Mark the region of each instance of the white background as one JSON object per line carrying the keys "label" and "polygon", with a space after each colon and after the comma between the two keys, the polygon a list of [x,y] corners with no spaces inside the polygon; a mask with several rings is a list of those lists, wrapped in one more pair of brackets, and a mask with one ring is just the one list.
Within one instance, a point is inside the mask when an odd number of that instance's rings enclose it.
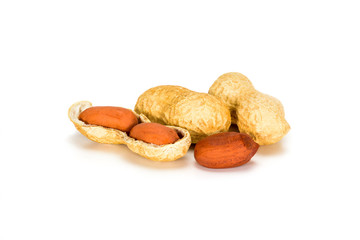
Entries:
{"label": "white background", "polygon": [[[360,42],[358,1],[142,1],[4,1],[0,2],[0,107],[0,240],[27,239],[289,239],[360,239],[359,154],[359,118]],[[281,100],[285,108],[286,117],[292,128],[288,135],[279,143],[261,147],[249,164],[233,169],[213,170],[198,166],[193,157],[193,147],[183,159],[167,163],[152,162],[133,153],[124,146],[98,144],[87,139],[77,131],[67,117],[67,110],[75,101],[88,100],[95,105],[109,105],[133,108],[139,95],[150,87],[166,84],[183,86],[196,91],[206,92],[216,78],[229,71],[241,72],[250,78],[256,88]]]}

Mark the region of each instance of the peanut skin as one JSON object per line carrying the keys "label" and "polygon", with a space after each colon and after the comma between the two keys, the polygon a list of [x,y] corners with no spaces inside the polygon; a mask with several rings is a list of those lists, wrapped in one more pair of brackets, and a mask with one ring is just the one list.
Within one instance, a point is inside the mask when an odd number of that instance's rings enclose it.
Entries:
{"label": "peanut skin", "polygon": [[138,124],[138,119],[135,114],[131,111],[127,109],[121,107],[101,106],[97,106],[95,107],[91,107],[87,109],[80,113],[79,118],[82,121],[88,124],[101,126],[111,128],[117,129],[121,131],[128,132],[136,125]]}
{"label": "peanut skin", "polygon": [[141,140],[147,143],[152,143],[158,145],[162,145],[175,143],[179,138],[179,137],[175,130],[173,129],[157,123],[141,123],[132,128],[130,132],[130,137],[134,138],[138,140]]}
{"label": "peanut skin", "polygon": [[221,133],[210,136],[199,141],[196,145],[194,151],[194,155],[197,162],[201,165],[208,168],[227,168],[236,167],[244,164],[248,162],[254,155],[257,151],[259,147],[257,143],[253,141],[251,137],[245,134],[234,132],[224,132],[226,133]]}

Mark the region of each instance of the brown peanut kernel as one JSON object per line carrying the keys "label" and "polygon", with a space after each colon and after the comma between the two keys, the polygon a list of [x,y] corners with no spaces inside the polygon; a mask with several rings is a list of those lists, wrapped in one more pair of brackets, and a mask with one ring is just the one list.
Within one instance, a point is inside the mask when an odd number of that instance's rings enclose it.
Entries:
{"label": "brown peanut kernel", "polygon": [[135,114],[131,110],[124,108],[120,107],[102,106],[98,106],[94,107],[87,108],[87,109],[80,113],[79,118],[82,121],[88,124],[95,125],[112,128],[117,129],[121,131],[128,132],[136,125],[138,124],[138,120]]}
{"label": "brown peanut kernel", "polygon": [[157,123],[141,123],[132,128],[130,132],[129,136],[138,140],[145,141],[143,142],[159,145],[171,144],[176,142],[179,138],[177,132],[173,129]]}
{"label": "brown peanut kernel", "polygon": [[199,141],[196,145],[194,151],[194,155],[197,162],[201,165],[210,168],[227,168],[239,166],[244,164],[248,162],[258,150],[259,146],[256,142],[253,141],[251,137],[245,134],[234,132],[226,132],[209,136]]}

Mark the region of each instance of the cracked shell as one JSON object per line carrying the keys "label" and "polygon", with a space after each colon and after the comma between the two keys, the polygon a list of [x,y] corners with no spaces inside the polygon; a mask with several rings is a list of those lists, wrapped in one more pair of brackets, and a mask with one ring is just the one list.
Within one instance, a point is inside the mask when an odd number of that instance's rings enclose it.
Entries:
{"label": "cracked shell", "polygon": [[[180,158],[186,154],[191,144],[191,138],[189,132],[186,130],[178,127],[168,126],[166,127],[172,128],[176,131],[180,138],[179,140],[172,144],[160,145],[151,144],[129,137],[126,132],[123,132],[119,130],[105,127],[87,124],[80,120],[79,117],[80,113],[86,109],[92,106],[91,102],[85,101],[81,101],[73,104],[69,109],[68,114],[69,118],[73,123],[78,131],[91,140],[99,143],[112,144],[125,144],[132,151],[148,159],[156,161],[173,161]],[[147,117],[142,114],[138,114],[134,112],[140,123],[146,123],[151,121]]]}

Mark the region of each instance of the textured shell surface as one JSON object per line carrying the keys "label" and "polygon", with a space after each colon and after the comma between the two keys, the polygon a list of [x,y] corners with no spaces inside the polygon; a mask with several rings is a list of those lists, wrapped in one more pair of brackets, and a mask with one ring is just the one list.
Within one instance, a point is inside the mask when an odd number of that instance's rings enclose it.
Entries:
{"label": "textured shell surface", "polygon": [[233,123],[236,123],[240,132],[249,134],[258,144],[263,145],[272,144],[279,141],[289,131],[290,127],[285,118],[285,114],[283,106],[279,100],[269,95],[261,93],[255,89],[249,79],[244,74],[232,72],[221,75],[212,85],[209,90],[209,94],[220,97],[227,105],[231,113]]}
{"label": "textured shell surface", "polygon": [[262,145],[269,144],[279,141],[289,130],[289,126],[287,122],[284,117],[285,115],[283,107],[279,100],[269,95],[257,92],[257,94],[251,94],[247,96],[247,100],[248,104],[246,107],[239,107],[237,111],[237,120],[238,127],[240,132],[246,133],[253,137],[256,142]]}
{"label": "textured shell surface", "polygon": [[135,107],[135,112],[145,114],[151,121],[169,125],[176,126],[187,129],[191,133],[192,142],[195,143],[206,136],[221,132],[227,131],[231,124],[231,119],[230,112],[225,103],[220,99],[205,93],[200,93],[192,91],[183,87],[177,86],[163,85],[165,86],[157,86],[146,91],[139,97]]}
{"label": "textured shell surface", "polygon": [[213,83],[209,90],[209,94],[211,94],[219,97],[226,102],[229,106],[236,107],[239,103],[239,98],[243,95],[247,95],[251,91],[256,91],[253,86],[249,79],[243,74],[234,72],[230,72],[222,75]]}
{"label": "textured shell surface", "polygon": [[229,129],[231,122],[231,118],[230,113],[225,104],[223,103],[217,98],[208,94],[202,93],[192,92],[175,104],[171,106],[165,115],[166,121],[167,121],[174,125],[184,127],[190,131],[195,142],[206,136],[221,132],[225,132]]}
{"label": "textured shell surface", "polygon": [[135,106],[135,112],[141,113],[147,116],[150,120],[150,121],[159,123],[164,124],[168,124],[164,116],[168,109],[173,104],[179,101],[180,98],[186,97],[186,95],[190,93],[191,90],[178,86],[163,85],[165,86],[159,86],[151,88],[146,91],[139,97]]}

